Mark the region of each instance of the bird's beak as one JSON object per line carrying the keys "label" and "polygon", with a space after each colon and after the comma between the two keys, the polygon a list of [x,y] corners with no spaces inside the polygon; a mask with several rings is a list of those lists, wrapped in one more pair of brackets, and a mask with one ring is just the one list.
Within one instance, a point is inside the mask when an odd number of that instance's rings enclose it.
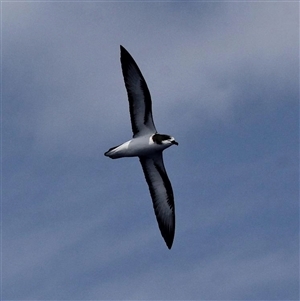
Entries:
{"label": "bird's beak", "polygon": [[171,142],[173,143],[171,144],[174,144],[178,146],[178,142],[175,141],[175,140]]}

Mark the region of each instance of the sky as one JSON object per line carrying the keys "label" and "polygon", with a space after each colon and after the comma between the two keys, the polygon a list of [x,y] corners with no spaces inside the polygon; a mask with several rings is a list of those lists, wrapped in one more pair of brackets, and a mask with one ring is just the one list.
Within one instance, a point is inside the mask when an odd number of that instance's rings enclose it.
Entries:
{"label": "sky", "polygon": [[[249,2],[135,2],[59,2],[8,2],[1,2],[2,174],[1,230],[2,300],[299,300],[299,2]],[[120,66],[120,45],[124,46],[137,62],[146,80],[152,97],[154,121],[158,132],[174,136],[180,145],[164,150],[164,162],[174,190],[176,214],[176,231],[172,250],[167,248],[159,232],[148,188],[138,158],[109,159],[103,155],[110,148],[132,138],[126,92]]]}

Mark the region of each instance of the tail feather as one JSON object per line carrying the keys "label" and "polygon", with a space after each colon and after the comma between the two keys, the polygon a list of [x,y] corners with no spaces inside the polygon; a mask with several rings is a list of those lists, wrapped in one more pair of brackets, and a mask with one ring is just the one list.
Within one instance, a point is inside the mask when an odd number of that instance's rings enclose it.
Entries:
{"label": "tail feather", "polygon": [[104,153],[104,155],[113,159],[114,159],[114,154],[115,154],[114,150],[120,146],[120,145],[113,147],[109,149],[109,150]]}

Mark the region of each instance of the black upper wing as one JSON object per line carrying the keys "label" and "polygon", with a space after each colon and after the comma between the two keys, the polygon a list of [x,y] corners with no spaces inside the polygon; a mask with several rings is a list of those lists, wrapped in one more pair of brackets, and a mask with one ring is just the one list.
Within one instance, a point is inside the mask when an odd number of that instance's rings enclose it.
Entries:
{"label": "black upper wing", "polygon": [[123,46],[120,46],[121,52],[121,62],[123,75],[128,96],[132,128],[133,133],[133,137],[135,137],[147,134],[156,133],[156,129],[153,121],[152,112],[152,105],[150,93],[145,80],[142,74],[133,58]]}
{"label": "black upper wing", "polygon": [[140,161],[143,169],[146,180],[148,184],[153,203],[153,205],[156,216],[161,233],[169,249],[171,248],[173,242],[175,230],[175,214],[174,199],[172,187],[164,166],[163,161],[162,153],[158,153],[153,157],[140,157]]}

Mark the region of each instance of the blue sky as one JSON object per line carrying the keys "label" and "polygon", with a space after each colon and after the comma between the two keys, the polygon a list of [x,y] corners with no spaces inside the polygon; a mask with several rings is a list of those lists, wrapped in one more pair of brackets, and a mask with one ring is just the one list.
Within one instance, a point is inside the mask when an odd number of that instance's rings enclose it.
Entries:
{"label": "blue sky", "polygon": [[[293,2],[75,2],[2,2],[2,296],[3,300],[168,300],[299,300],[299,10],[299,3]],[[152,95],[154,120],[158,131],[175,137],[180,145],[164,151],[165,165],[174,190],[176,210],[176,232],[172,250],[167,249],[158,229],[148,189],[137,158],[111,160],[103,156],[106,149],[132,138],[127,99],[119,58],[120,43],[130,52],[142,71]]]}

